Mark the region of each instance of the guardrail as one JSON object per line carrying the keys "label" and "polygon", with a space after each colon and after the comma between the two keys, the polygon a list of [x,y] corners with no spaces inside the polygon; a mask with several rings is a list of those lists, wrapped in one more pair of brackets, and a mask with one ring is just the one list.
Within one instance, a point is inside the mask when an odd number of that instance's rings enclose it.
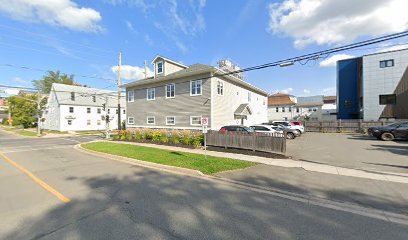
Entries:
{"label": "guardrail", "polygon": [[208,131],[206,138],[207,138],[207,145],[228,148],[234,148],[250,150],[255,151],[259,151],[275,153],[286,153],[286,138],[285,134],[281,133],[274,133],[270,134],[264,133],[245,133],[231,132],[221,133],[217,131]]}

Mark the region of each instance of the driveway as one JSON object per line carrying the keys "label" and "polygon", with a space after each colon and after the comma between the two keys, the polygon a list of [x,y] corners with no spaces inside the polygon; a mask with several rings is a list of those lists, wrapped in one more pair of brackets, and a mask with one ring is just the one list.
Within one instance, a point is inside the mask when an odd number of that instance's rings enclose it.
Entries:
{"label": "driveway", "polygon": [[360,134],[347,134],[325,133],[307,133],[292,141],[288,141],[287,148],[287,155],[294,159],[326,164],[336,166],[349,168],[389,172],[404,173],[408,173],[408,141],[399,141],[385,142]]}

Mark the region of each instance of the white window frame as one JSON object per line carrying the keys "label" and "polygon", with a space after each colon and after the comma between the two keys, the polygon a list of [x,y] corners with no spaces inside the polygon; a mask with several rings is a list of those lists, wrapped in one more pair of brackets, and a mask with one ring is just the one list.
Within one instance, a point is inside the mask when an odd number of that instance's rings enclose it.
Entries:
{"label": "white window frame", "polygon": [[[175,116],[166,116],[166,125],[175,125],[176,121]],[[173,118],[173,123],[169,123],[168,118]]]}
{"label": "white window frame", "polygon": [[248,100],[247,98],[248,102],[249,104],[252,100],[252,93],[248,91]]}
{"label": "white window frame", "polygon": [[[135,94],[134,90],[130,90],[126,93],[128,93],[128,99],[127,97],[128,102],[134,102],[134,94]],[[130,97],[131,95],[131,99]],[[130,94],[131,93],[133,94]]]}
{"label": "white window frame", "polygon": [[[146,124],[151,125],[155,125],[155,116],[147,116],[146,120]],[[153,123],[149,123],[149,118],[153,118]]]}
{"label": "white window frame", "polygon": [[[190,116],[190,125],[193,126],[201,126],[202,124],[202,116]],[[198,124],[194,124],[193,122],[193,118],[200,118],[200,123]]]}
{"label": "white window frame", "polygon": [[224,82],[220,80],[218,80],[217,83],[217,95],[222,96],[224,95]]}
{"label": "white window frame", "polygon": [[[191,80],[190,83],[190,96],[198,96],[202,95],[203,88],[202,81],[203,80]],[[197,93],[193,94],[192,87],[193,82],[199,82],[200,84],[200,92],[198,95]]]}
{"label": "white window frame", "polygon": [[133,125],[134,123],[134,117],[128,117],[128,119],[127,123]]}
{"label": "white window frame", "polygon": [[100,126],[101,124],[101,120],[98,119],[97,121],[97,125]]}
{"label": "white window frame", "polygon": [[[166,85],[165,86],[165,97],[166,99],[175,98],[175,89],[176,91],[175,87],[175,83],[171,83]],[[173,96],[170,96],[170,97],[166,94],[168,93],[167,89],[169,86],[173,86],[174,87]],[[171,91],[170,92],[171,94]]]}
{"label": "white window frame", "polygon": [[[74,109],[74,107],[69,107],[69,113],[73,113],[75,112]],[[72,108],[72,112],[71,111]]]}
{"label": "white window frame", "polygon": [[[156,97],[155,91],[156,93],[156,88],[147,88],[146,90],[146,94],[147,94],[146,98],[148,101],[152,101],[156,100],[155,96]],[[151,89],[155,90],[153,91],[154,93],[154,98],[150,99],[149,98],[149,90]]]}
{"label": "white window frame", "polygon": [[91,124],[91,120],[89,119],[87,119],[87,126],[90,126]]}
{"label": "white window frame", "polygon": [[[92,112],[91,108],[89,106],[87,109],[87,114],[91,114]],[[89,109],[89,113],[88,111]]]}
{"label": "white window frame", "polygon": [[[164,72],[164,61],[160,61],[156,62],[156,74],[163,74]],[[163,71],[159,72],[159,67],[158,66],[160,62],[162,65],[162,70]]]}

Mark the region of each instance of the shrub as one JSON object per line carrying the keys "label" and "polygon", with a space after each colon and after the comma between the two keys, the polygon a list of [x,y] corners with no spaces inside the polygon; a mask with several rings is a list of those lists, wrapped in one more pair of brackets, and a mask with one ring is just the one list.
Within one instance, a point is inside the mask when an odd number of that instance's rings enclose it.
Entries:
{"label": "shrub", "polygon": [[138,141],[142,140],[142,133],[140,129],[136,129],[135,132],[135,140]]}
{"label": "shrub", "polygon": [[161,130],[160,133],[161,133],[160,140],[161,143],[167,143],[169,142],[168,133],[166,130]]}
{"label": "shrub", "polygon": [[145,140],[150,140],[152,138],[151,133],[153,131],[149,130],[151,129],[146,128],[142,129],[142,139]]}
{"label": "shrub", "polygon": [[177,130],[173,130],[171,133],[171,141],[173,144],[177,144],[176,145],[180,143],[180,135],[178,131]]}
{"label": "shrub", "polygon": [[196,148],[198,148],[202,146],[204,141],[203,134],[199,133],[195,133],[197,134],[194,134],[192,141],[192,145]]}
{"label": "shrub", "polygon": [[161,132],[158,130],[156,130],[152,132],[151,136],[151,140],[154,142],[159,142],[161,137]]}
{"label": "shrub", "polygon": [[191,141],[191,131],[185,130],[182,133],[182,144],[186,145],[190,145]]}
{"label": "shrub", "polygon": [[130,130],[126,130],[125,133],[125,139],[128,141],[132,141],[133,139],[133,132]]}

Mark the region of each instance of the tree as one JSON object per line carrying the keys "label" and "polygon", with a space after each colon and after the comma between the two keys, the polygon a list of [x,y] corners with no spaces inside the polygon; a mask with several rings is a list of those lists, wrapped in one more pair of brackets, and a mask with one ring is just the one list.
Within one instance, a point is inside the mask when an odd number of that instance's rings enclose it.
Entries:
{"label": "tree", "polygon": [[37,96],[32,94],[25,94],[22,96],[11,96],[7,98],[8,102],[9,110],[12,116],[14,126],[19,125],[23,125],[24,128],[27,128],[36,126],[36,119],[32,117],[38,115],[37,106],[35,101],[37,101]]}
{"label": "tree", "polygon": [[53,83],[59,83],[69,85],[75,85],[79,86],[81,85],[74,82],[74,75],[60,74],[60,73],[59,69],[58,71],[49,71],[46,73],[48,74],[43,76],[43,79],[39,80],[34,80],[32,81],[35,88],[39,89],[42,92],[47,94],[51,91],[51,87]]}

